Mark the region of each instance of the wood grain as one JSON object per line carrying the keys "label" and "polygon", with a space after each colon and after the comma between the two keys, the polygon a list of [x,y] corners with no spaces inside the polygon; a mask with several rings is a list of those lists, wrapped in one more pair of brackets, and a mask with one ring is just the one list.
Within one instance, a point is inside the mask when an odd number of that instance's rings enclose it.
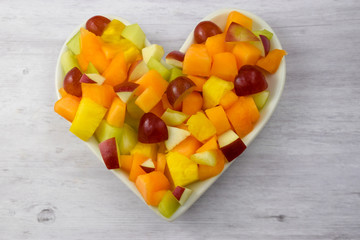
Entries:
{"label": "wood grain", "polygon": [[[360,239],[360,84],[359,78],[360,54],[359,42],[360,3],[354,0],[288,1],[281,0],[225,1],[108,1],[36,1],[14,0],[0,2],[0,72],[1,76],[0,99],[0,133],[0,239],[183,239],[285,239],[353,240]],[[96,14],[118,15],[141,25],[151,42],[163,45],[166,52],[179,48],[187,35],[202,17],[217,9],[225,7],[234,7],[248,10],[262,17],[273,27],[287,52],[287,81],[281,101],[269,123],[240,159],[213,185],[187,213],[174,222],[168,223],[159,218],[110,173],[103,166],[87,148],[68,131],[68,124],[52,111],[55,100],[54,70],[58,52],[65,39],[79,23]]]}

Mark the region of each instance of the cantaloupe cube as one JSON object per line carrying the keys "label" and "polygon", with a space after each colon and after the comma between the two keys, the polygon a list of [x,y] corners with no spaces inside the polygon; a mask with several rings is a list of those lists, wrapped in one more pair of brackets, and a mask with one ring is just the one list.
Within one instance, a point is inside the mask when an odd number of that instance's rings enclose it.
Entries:
{"label": "cantaloupe cube", "polygon": [[260,59],[261,55],[261,51],[255,46],[247,42],[238,42],[232,50],[232,53],[235,55],[238,69],[245,65],[255,65],[258,60]]}
{"label": "cantaloupe cube", "polygon": [[114,58],[111,62],[110,64],[103,73],[102,76],[106,78],[105,83],[111,85],[111,86],[115,86],[119,84],[124,82],[127,78],[127,74],[129,66],[128,65],[125,60],[123,52],[119,52]]}
{"label": "cantaloupe cube", "polygon": [[69,121],[72,122],[76,114],[80,102],[80,98],[77,97],[70,94],[67,94],[64,96],[55,103],[54,107],[54,111]]}
{"label": "cantaloupe cube", "polygon": [[158,94],[154,88],[150,87],[145,90],[145,91],[141,93],[141,95],[137,97],[136,101],[135,99],[135,104],[139,107],[146,113],[150,111],[152,109],[161,101],[162,97],[158,95]]}
{"label": "cantaloupe cube", "polygon": [[210,76],[210,72],[211,68],[212,60],[204,44],[192,44],[186,52],[183,64],[183,73],[189,75],[202,76],[206,77]]}
{"label": "cantaloupe cube", "polygon": [[219,135],[220,135],[230,129],[231,129],[231,127],[226,114],[222,106],[215,106],[217,107],[210,108],[204,111],[209,119],[215,127],[216,129],[216,134]]}
{"label": "cantaloupe cube", "polygon": [[235,78],[238,73],[236,58],[235,57],[232,53],[228,52],[224,52],[213,55],[213,63],[211,69],[211,75],[213,75],[225,80],[233,82]]}
{"label": "cantaloupe cube", "polygon": [[239,24],[251,31],[252,29],[252,19],[236,11],[233,11],[229,13],[226,24],[224,32],[226,33],[231,23],[234,22]]}
{"label": "cantaloupe cube", "polygon": [[224,167],[225,163],[225,158],[223,154],[222,154],[220,150],[217,150],[217,158],[216,165],[212,167],[212,166],[203,165],[199,165],[199,172],[198,170],[200,180],[205,180],[209,178],[217,175],[221,173]]}
{"label": "cantaloupe cube", "polygon": [[218,34],[207,38],[205,45],[209,55],[212,57],[216,54],[221,53],[226,51],[225,38],[226,34],[224,33],[220,34]]}
{"label": "cantaloupe cube", "polygon": [[82,97],[85,98],[89,98],[93,100],[95,102],[105,107],[105,108],[109,108],[111,106],[113,99],[116,95],[112,86],[106,84],[100,85],[88,83],[83,83],[81,84],[82,92]]}
{"label": "cantaloupe cube", "polygon": [[115,96],[106,116],[106,120],[110,125],[121,128],[123,126],[125,118],[126,110],[126,105],[120,98],[116,97]]}

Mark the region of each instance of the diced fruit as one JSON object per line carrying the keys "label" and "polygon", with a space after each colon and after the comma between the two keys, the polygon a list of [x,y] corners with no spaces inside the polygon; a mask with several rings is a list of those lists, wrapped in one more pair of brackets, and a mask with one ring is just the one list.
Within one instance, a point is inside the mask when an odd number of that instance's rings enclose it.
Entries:
{"label": "diced fruit", "polygon": [[164,217],[169,218],[173,215],[180,206],[180,204],[176,198],[172,193],[171,191],[167,191],[166,193],[161,200],[158,206],[158,209],[159,211]]}
{"label": "diced fruit", "polygon": [[159,203],[161,198],[157,200],[155,196],[154,196],[156,192],[170,189],[170,184],[168,180],[164,174],[160,172],[156,171],[153,171],[153,172],[146,174],[138,176],[136,180],[136,186],[139,191],[148,205],[157,206]]}
{"label": "diced fruit", "polygon": [[226,52],[222,52],[224,53],[220,53],[213,55],[213,63],[211,69],[211,75],[213,75],[225,80],[233,82],[238,72],[236,59],[234,55],[232,53]]}
{"label": "diced fruit", "polygon": [[107,18],[102,16],[95,16],[91,18],[86,22],[86,29],[98,36],[101,36],[103,32],[106,27],[110,22],[111,21]]}
{"label": "diced fruit", "polygon": [[150,111],[151,112],[155,114],[157,116],[161,118],[161,117],[165,111],[165,109],[163,107],[161,99],[160,100]]}
{"label": "diced fruit", "polygon": [[187,77],[194,82],[196,86],[194,90],[195,91],[202,92],[203,90],[203,86],[205,83],[207,79],[206,79],[202,77],[200,77],[188,75]]}
{"label": "diced fruit", "polygon": [[272,74],[275,73],[280,65],[282,58],[287,54],[285,50],[275,49],[274,49],[270,51],[267,56],[260,59],[256,62],[256,65],[261,68]]}
{"label": "diced fruit", "polygon": [[212,138],[205,143],[199,148],[196,151],[196,153],[199,153],[211,150],[215,150],[219,149],[218,147],[217,140],[217,136],[213,136]]}
{"label": "diced fruit", "polygon": [[157,161],[156,168],[155,170],[160,172],[164,173],[164,172],[166,165],[166,157],[164,153],[158,153],[157,156]]}
{"label": "diced fruit", "polygon": [[159,61],[161,60],[164,54],[164,50],[163,47],[157,44],[152,44],[148,46],[143,48],[142,51],[143,60],[146,64],[149,62],[150,58],[153,58]]}
{"label": "diced fruit", "polygon": [[232,82],[226,81],[214,76],[211,76],[206,82],[203,86],[203,90],[204,106],[205,109],[209,108],[214,107],[220,103],[220,100],[226,93],[234,88],[234,84]]}
{"label": "diced fruit", "polygon": [[216,129],[216,134],[219,135],[230,129],[231,129],[231,127],[225,112],[222,106],[219,106],[215,107],[205,110],[205,112],[207,116],[212,123]]}
{"label": "diced fruit", "polygon": [[158,60],[153,57],[151,57],[148,62],[147,65],[150,70],[156,70],[164,79],[168,81],[170,77],[170,71]]}
{"label": "diced fruit", "polygon": [[[135,120],[139,120],[144,114],[144,112],[136,103],[135,105],[136,98],[130,98],[127,103],[127,112],[130,117]],[[132,127],[136,128],[135,126]]]}
{"label": "diced fruit", "polygon": [[265,29],[260,30],[254,31],[253,32],[254,34],[259,37],[261,35],[265,36],[266,37],[270,40],[272,39],[273,35],[273,33]]}
{"label": "diced fruit", "polygon": [[259,41],[259,38],[255,35],[252,32],[252,31],[241,25],[237,23],[233,22],[229,25],[228,32],[227,30],[225,41],[228,42],[236,42],[255,41]]}
{"label": "diced fruit", "polygon": [[163,120],[152,113],[145,113],[140,120],[138,134],[138,141],[142,142],[143,143],[155,143],[164,141],[168,139],[168,130],[166,125]]}
{"label": "diced fruit", "polygon": [[133,155],[136,154],[140,154],[152,159],[152,160],[156,161],[158,146],[157,144],[149,144],[138,142],[137,142],[136,146],[131,150],[131,154]]}
{"label": "diced fruit", "polygon": [[206,41],[208,37],[211,37],[215,35],[220,34],[222,33],[221,29],[213,22],[209,21],[202,21],[195,27],[194,32],[194,38],[196,43],[202,43]]}
{"label": "diced fruit", "polygon": [[72,53],[76,55],[80,54],[80,31],[78,32],[68,41],[66,45],[68,49],[70,49]]}
{"label": "diced fruit", "polygon": [[227,116],[235,131],[241,138],[247,135],[253,129],[254,125],[260,116],[257,108],[252,97],[250,96],[246,96],[244,97],[239,97],[237,101],[228,109],[226,111]]}
{"label": "diced fruit", "polygon": [[226,51],[225,42],[225,38],[226,34],[224,33],[207,38],[207,39],[205,43],[206,48],[208,52],[211,57],[215,55],[216,54],[221,53]]}
{"label": "diced fruit", "polygon": [[209,178],[217,175],[221,173],[224,167],[225,163],[225,158],[223,154],[222,154],[220,150],[217,150],[217,161],[215,166],[214,167],[205,165],[199,165],[199,172],[198,170],[199,176],[199,180],[205,180]]}
{"label": "diced fruit", "polygon": [[113,99],[116,95],[112,86],[105,84],[101,85],[85,83],[81,84],[83,98],[89,98],[95,102],[105,107],[105,108],[109,108],[111,106]]}
{"label": "diced fruit", "polygon": [[206,48],[204,44],[192,44],[186,52],[185,55],[183,65],[183,73],[189,75],[202,76],[206,77],[210,76],[210,73],[212,61],[211,57],[208,53]]}
{"label": "diced fruit", "polygon": [[202,152],[193,154],[190,159],[195,162],[199,164],[210,166],[215,166],[217,161],[217,151],[215,150],[210,150]]}
{"label": "diced fruit", "polygon": [[245,65],[255,65],[258,60],[261,56],[261,51],[256,47],[255,46],[248,42],[238,42],[232,50],[232,53],[235,55],[237,63],[238,69]]}
{"label": "diced fruit", "polygon": [[166,92],[169,103],[175,108],[179,108],[184,98],[193,91],[196,85],[188,78],[184,76],[181,76],[170,82],[167,88]]}
{"label": "diced fruit", "polygon": [[125,103],[127,103],[133,96],[136,89],[139,85],[139,84],[132,82],[124,82],[120,84],[115,86],[114,89],[114,90],[121,100]]}
{"label": "diced fruit", "polygon": [[[122,140],[122,136],[123,128],[120,128],[112,126],[109,124],[108,124],[106,120],[102,120],[95,132],[95,136],[98,142],[100,143],[111,138],[115,137],[120,147],[120,145]],[[121,153],[121,148],[120,151]]]}
{"label": "diced fruit", "polygon": [[153,159],[149,159],[147,160],[140,165],[141,168],[147,173],[149,173],[155,171],[155,166],[153,161],[151,160]]}
{"label": "diced fruit", "polygon": [[64,96],[56,102],[54,107],[54,111],[63,117],[67,120],[71,122],[72,122],[75,117],[80,101],[80,99],[70,94],[67,94]]}
{"label": "diced fruit", "polygon": [[95,74],[83,74],[80,80],[80,83],[95,83],[99,85],[102,85],[104,83],[105,79],[104,77],[98,74],[94,73]]}
{"label": "diced fruit", "polygon": [[246,148],[246,146],[243,142],[235,132],[231,130],[228,130],[228,131],[219,136],[218,140],[220,148],[222,152],[225,156],[228,161],[230,162],[240,155]]}
{"label": "diced fruit", "polygon": [[88,98],[83,97],[80,102],[79,106],[74,119],[70,128],[70,131],[83,140],[86,141],[92,136],[102,120],[107,110],[107,109]]}
{"label": "diced fruit", "polygon": [[125,119],[126,108],[126,104],[119,98],[115,97],[107,113],[106,118],[107,121],[110,125],[121,128],[123,126]]}
{"label": "diced fruit", "polygon": [[197,164],[185,156],[179,153],[175,152],[169,152],[166,156],[167,161],[167,165],[172,179],[175,186],[186,186],[186,185],[198,180],[198,168]]}
{"label": "diced fruit", "polygon": [[139,95],[135,101],[135,104],[146,113],[151,111],[161,100],[161,96],[158,95],[156,91],[152,88],[148,88],[143,92],[142,92],[140,96]]}
{"label": "diced fruit", "polygon": [[220,104],[225,110],[231,107],[231,105],[237,101],[238,97],[233,91],[228,91],[220,100]]}
{"label": "diced fruit", "polygon": [[78,68],[80,68],[76,58],[74,54],[69,50],[63,53],[60,60],[64,75],[65,74],[66,74],[72,69],[75,67]]}
{"label": "diced fruit", "polygon": [[170,69],[170,75],[169,80],[170,82],[177,78],[178,77],[183,76],[182,71],[182,70],[176,67],[174,67]]}
{"label": "diced fruit", "polygon": [[111,85],[111,86],[115,86],[124,82],[127,78],[128,67],[124,57],[124,54],[120,51],[111,62],[102,75],[106,78],[105,83]]}
{"label": "diced fruit", "polygon": [[144,47],[145,43],[145,39],[146,37],[144,33],[138,24],[132,24],[125,27],[121,34],[121,36],[130,41],[139,49],[141,49]]}
{"label": "diced fruit", "polygon": [[132,153],[133,157],[133,160],[129,176],[129,180],[133,182],[135,182],[138,176],[145,174],[147,173],[141,168],[141,164],[147,160],[148,158],[148,157],[141,154],[136,153]]}
{"label": "diced fruit", "polygon": [[166,57],[166,63],[175,67],[179,68],[183,68],[183,63],[185,55],[185,54],[179,51],[171,51]]}
{"label": "diced fruit", "polygon": [[123,129],[121,137],[121,141],[119,141],[119,146],[121,154],[131,154],[129,153],[133,150],[137,143],[137,133],[132,127],[125,123],[123,127]]}
{"label": "diced fruit", "polygon": [[135,81],[142,77],[144,75],[149,71],[149,69],[145,61],[141,60],[137,60],[139,61],[134,62],[131,66],[128,73],[128,80],[131,81]]}
{"label": "diced fruit", "polygon": [[120,167],[125,171],[128,173],[130,173],[131,167],[132,167],[133,157],[132,155],[120,155]]}
{"label": "diced fruit", "polygon": [[200,93],[198,92],[192,92],[184,98],[182,105],[182,112],[190,116],[200,111],[203,105],[203,99]]}
{"label": "diced fruit", "polygon": [[112,19],[110,23],[108,23],[101,36],[102,39],[106,42],[119,42],[121,38],[121,33],[125,27],[125,24],[120,21],[116,19]]}
{"label": "diced fruit", "polygon": [[140,85],[136,91],[136,95],[140,95],[143,92],[148,88],[153,88],[156,92],[158,96],[163,96],[163,95],[166,90],[168,86],[168,82],[155,70],[150,70],[138,80],[135,82]]}
{"label": "diced fruit", "polygon": [[165,142],[165,145],[168,151],[172,150],[174,147],[186,139],[190,134],[190,132],[180,128],[172,127],[167,126],[168,132],[168,138]]}
{"label": "diced fruit", "polygon": [[169,108],[168,107],[161,117],[162,120],[164,121],[166,125],[171,126],[177,126],[181,124],[189,117],[187,114],[177,111],[173,110]]}
{"label": "diced fruit", "polygon": [[58,91],[61,97],[63,97],[67,95],[67,93],[64,88],[60,88]]}
{"label": "diced fruit", "polygon": [[192,190],[191,189],[179,186],[177,186],[172,192],[173,194],[182,206],[187,201],[190,196],[192,192]]}
{"label": "diced fruit", "polygon": [[76,67],[73,67],[65,76],[63,85],[66,92],[75,96],[80,97],[82,96],[81,84],[80,81],[82,77],[82,74],[80,70]]}
{"label": "diced fruit", "polygon": [[100,154],[101,152],[102,157],[107,168],[108,169],[116,169],[120,167],[120,151],[118,150],[118,146],[116,140],[116,138],[115,137],[104,141],[99,144]]}
{"label": "diced fruit", "polygon": [[244,96],[253,94],[258,93],[267,89],[268,85],[264,75],[263,74],[263,73],[253,66],[249,65],[244,65],[246,66],[241,67],[234,81],[235,91],[238,96]]}
{"label": "diced fruit", "polygon": [[119,52],[123,52],[124,54],[125,61],[129,64],[131,64],[134,56],[125,56],[129,54],[132,55],[133,53],[136,57],[140,55],[140,52],[133,43],[126,39],[120,39],[115,43],[111,43],[107,42],[102,44],[101,49],[106,57],[106,58],[110,60],[114,58]]}
{"label": "diced fruit", "polygon": [[233,22],[237,23],[243,26],[249,30],[251,31],[252,29],[252,19],[236,11],[233,11],[229,13],[226,24],[224,33],[225,32],[227,32],[230,25]]}
{"label": "diced fruit", "polygon": [[253,95],[252,96],[256,105],[259,110],[261,110],[267,101],[267,100],[269,96],[269,90],[268,92],[267,90]]}
{"label": "diced fruit", "polygon": [[262,43],[264,51],[264,54],[265,56],[269,53],[270,49],[270,41],[267,37],[263,35],[259,35],[259,37]]}
{"label": "diced fruit", "polygon": [[208,139],[216,134],[216,129],[209,119],[202,112],[198,112],[190,117],[187,122],[188,128],[191,134],[199,140],[199,141],[203,141]]}
{"label": "diced fruit", "polygon": [[191,135],[188,137],[172,149],[173,152],[177,152],[189,158],[189,157],[197,151],[201,145],[201,141],[200,143],[194,136]]}

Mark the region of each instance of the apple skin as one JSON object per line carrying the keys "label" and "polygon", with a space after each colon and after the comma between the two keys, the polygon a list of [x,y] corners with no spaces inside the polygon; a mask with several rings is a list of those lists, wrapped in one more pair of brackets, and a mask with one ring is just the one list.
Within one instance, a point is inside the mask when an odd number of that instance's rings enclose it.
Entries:
{"label": "apple skin", "polygon": [[85,74],[84,73],[80,79],[80,83],[97,83],[91,79]]}
{"label": "apple skin", "polygon": [[117,147],[117,143],[115,137],[114,137],[100,143],[99,146],[100,152],[104,161],[105,164],[108,169],[116,169],[120,167],[119,162],[119,153]]}
{"label": "apple skin", "polygon": [[168,139],[168,130],[166,125],[164,121],[160,118],[154,114],[150,112],[144,114],[141,118],[139,123],[138,136],[138,141],[142,143],[156,143],[164,141]]}
{"label": "apple skin", "polygon": [[180,200],[181,196],[185,190],[185,188],[180,186],[177,186],[173,191],[173,195],[175,196],[178,201]]}
{"label": "apple skin", "polygon": [[120,84],[119,84],[114,87],[114,91],[117,92],[132,92],[140,85],[134,82],[124,82]]}
{"label": "apple skin", "polygon": [[259,38],[249,30],[241,25],[235,22],[232,22],[230,25],[226,34],[225,41],[228,42],[232,42],[251,41],[259,41]]}
{"label": "apple skin", "polygon": [[184,67],[183,66],[183,63],[185,55],[185,54],[179,51],[172,51],[166,56],[166,60],[165,58],[167,64],[180,68]]}
{"label": "apple skin", "polygon": [[265,57],[269,52],[270,50],[270,41],[267,37],[263,35],[259,35],[259,37],[262,43],[264,50]]}
{"label": "apple skin", "polygon": [[128,81],[132,82],[137,80],[142,76],[149,71],[149,69],[145,61],[141,60],[139,60],[135,62],[130,66],[128,73]]}
{"label": "apple skin", "polygon": [[142,163],[140,166],[143,170],[147,173],[153,172],[155,170],[155,166],[152,160],[151,159],[150,157],[149,159]]}
{"label": "apple skin", "polygon": [[196,86],[194,82],[188,78],[184,76],[180,76],[170,82],[167,88],[166,92],[169,103],[176,109],[177,109],[186,95],[193,91],[193,90]]}
{"label": "apple skin", "polygon": [[223,153],[228,161],[229,162],[230,162],[240,155],[246,148],[246,146],[240,138],[237,138],[236,140],[229,144],[220,148]]}

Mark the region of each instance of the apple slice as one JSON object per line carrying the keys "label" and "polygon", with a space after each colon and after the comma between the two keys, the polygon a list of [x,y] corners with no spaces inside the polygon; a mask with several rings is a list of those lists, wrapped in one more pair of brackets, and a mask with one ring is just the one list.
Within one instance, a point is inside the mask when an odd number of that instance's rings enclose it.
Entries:
{"label": "apple slice", "polygon": [[164,217],[169,218],[173,215],[180,206],[180,203],[172,193],[171,191],[167,191],[161,200],[158,206],[158,209],[159,211]]}
{"label": "apple slice", "polygon": [[157,60],[160,61],[164,55],[164,51],[163,47],[157,44],[151,44],[151,45],[144,48],[142,50],[143,61],[147,64],[152,57]]}
{"label": "apple slice", "polygon": [[155,70],[167,81],[168,81],[170,77],[170,73],[169,69],[164,66],[160,61],[153,57],[151,57],[148,62],[147,65],[150,70]]}
{"label": "apple slice", "polygon": [[131,150],[135,147],[138,141],[137,140],[137,133],[132,127],[125,123],[122,129],[121,141],[119,141],[119,148],[122,155],[125,155],[130,154]]}
{"label": "apple slice", "polygon": [[142,30],[138,24],[133,24],[125,26],[125,27],[121,33],[121,36],[133,43],[138,49],[142,49],[144,47],[146,38],[145,34]]}
{"label": "apple slice", "polygon": [[104,161],[105,164],[108,169],[116,169],[120,167],[120,152],[117,145],[116,138],[114,137],[100,143],[99,146],[100,152]]}
{"label": "apple slice", "polygon": [[165,145],[168,151],[172,150],[174,147],[184,140],[189,136],[190,136],[190,132],[186,130],[174,127],[171,127],[167,126],[168,134],[169,138],[165,141]]}
{"label": "apple slice", "polygon": [[153,172],[155,170],[155,166],[151,158],[148,159],[139,166],[147,173]]}
{"label": "apple slice", "polygon": [[251,41],[259,41],[259,39],[256,35],[246,28],[239,24],[235,22],[232,22],[230,25],[226,34],[225,41],[228,42],[232,42]]}
{"label": "apple slice", "polygon": [[142,143],[156,143],[164,141],[168,139],[168,131],[167,127],[165,123],[162,119],[158,117],[154,114],[150,112],[144,114],[141,118],[139,123],[138,136],[138,141]]}
{"label": "apple slice", "polygon": [[240,155],[246,148],[246,146],[236,133],[232,130],[228,130],[228,131],[219,136],[218,139],[219,146],[221,150],[225,156],[228,161],[229,162],[230,162]]}
{"label": "apple slice", "polygon": [[121,100],[125,103],[127,103],[134,94],[135,90],[139,85],[139,84],[132,82],[124,82],[120,84],[115,86],[114,89],[114,90]]}
{"label": "apple slice", "polygon": [[68,48],[69,49],[76,55],[80,54],[80,31],[78,31],[66,44],[66,45]]}
{"label": "apple slice", "polygon": [[194,90],[196,86],[194,82],[188,78],[184,76],[181,76],[170,82],[167,88],[166,92],[169,103],[176,109],[178,109],[181,105],[183,99]]}
{"label": "apple slice", "polygon": [[94,73],[91,73],[87,74],[83,74],[80,80],[81,83],[95,83],[99,85],[102,85],[104,83],[105,79],[104,77],[99,74]]}
{"label": "apple slice", "polygon": [[217,162],[217,151],[215,150],[209,150],[207,151],[201,152],[193,154],[190,158],[190,159],[199,164],[210,166],[215,166]]}
{"label": "apple slice", "polygon": [[184,204],[190,196],[192,192],[192,190],[188,188],[180,186],[178,186],[173,190],[173,194],[177,200],[178,200],[181,205],[185,205]]}
{"label": "apple slice", "polygon": [[75,67],[77,67],[79,70],[80,68],[75,55],[70,50],[66,50],[61,56],[60,62],[63,70],[63,73],[66,75],[69,71]]}
{"label": "apple slice", "polygon": [[134,62],[129,69],[128,74],[128,81],[132,82],[137,80],[143,76],[143,75],[149,71],[149,69],[146,62],[143,60],[139,60],[135,62]]}
{"label": "apple slice", "polygon": [[264,91],[263,91],[253,95],[252,96],[256,105],[259,110],[261,110],[266,103],[269,96],[269,92],[270,91],[266,90]]}
{"label": "apple slice", "polygon": [[182,112],[176,111],[169,108],[166,109],[166,110],[161,117],[161,119],[167,124],[165,125],[172,126],[177,126],[183,123],[189,116],[186,114]]}
{"label": "apple slice", "polygon": [[167,64],[171,65],[175,67],[181,68],[183,67],[183,63],[185,55],[185,54],[179,51],[172,51],[167,55],[165,59]]}
{"label": "apple slice", "polygon": [[109,124],[108,124],[106,120],[102,120],[100,124],[96,130],[94,134],[99,143],[100,143],[111,138],[115,137],[118,142],[121,143],[123,128],[125,127],[121,128],[115,127]]}
{"label": "apple slice", "polygon": [[176,67],[174,67],[170,69],[170,75],[169,82],[170,82],[177,78],[177,77],[184,76],[184,73],[183,75],[182,70]]}

